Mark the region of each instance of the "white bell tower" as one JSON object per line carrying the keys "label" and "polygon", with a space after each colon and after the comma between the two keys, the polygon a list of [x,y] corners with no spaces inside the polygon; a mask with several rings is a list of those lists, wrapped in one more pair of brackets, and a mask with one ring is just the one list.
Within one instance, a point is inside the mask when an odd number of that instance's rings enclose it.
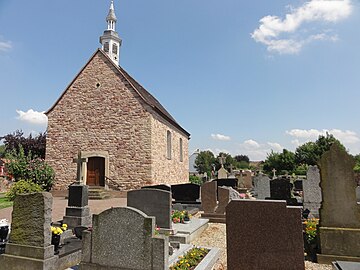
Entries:
{"label": "white bell tower", "polygon": [[102,36],[100,38],[100,43],[102,44],[102,48],[108,55],[112,61],[119,65],[120,49],[122,41],[115,29],[117,19],[115,14],[113,1],[111,1],[109,12],[106,18],[107,24],[107,28],[104,32]]}

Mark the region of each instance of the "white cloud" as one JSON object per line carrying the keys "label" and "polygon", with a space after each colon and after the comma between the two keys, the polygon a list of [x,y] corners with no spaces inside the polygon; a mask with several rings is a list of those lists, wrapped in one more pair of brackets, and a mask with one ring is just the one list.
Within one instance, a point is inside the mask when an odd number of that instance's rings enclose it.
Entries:
{"label": "white cloud", "polygon": [[279,152],[283,150],[285,148],[283,147],[278,143],[275,143],[269,142],[267,143],[271,148],[271,149],[277,152]]}
{"label": "white cloud", "polygon": [[20,110],[16,110],[16,111],[18,114],[17,119],[32,124],[40,125],[44,125],[47,124],[47,117],[45,114],[45,112],[39,112],[32,110],[34,109],[30,109],[26,112]]}
{"label": "white cloud", "polygon": [[225,141],[230,141],[231,139],[230,137],[225,135],[219,134],[211,134],[212,139],[216,140]]}
{"label": "white cloud", "polygon": [[353,8],[350,0],[310,0],[298,8],[294,8],[290,7],[290,13],[286,14],[284,19],[282,19],[277,16],[268,15],[260,19],[260,26],[250,35],[254,40],[267,46],[268,51],[272,52],[276,52],[280,54],[295,54],[299,52],[305,44],[318,40],[337,41],[338,37],[335,35],[329,35],[325,33],[329,31],[322,30],[314,35],[303,36],[303,34],[309,31],[303,31],[303,33],[299,33],[300,28],[309,23],[316,22],[335,23],[350,16]]}
{"label": "white cloud", "polygon": [[243,148],[250,149],[256,149],[260,148],[260,147],[259,143],[251,139],[244,141],[244,143],[242,145],[245,147]]}
{"label": "white cloud", "polygon": [[299,129],[293,129],[289,131],[286,131],[287,134],[293,137],[298,138],[293,141],[292,142],[299,145],[301,144],[299,139],[303,139],[301,140],[305,142],[308,141],[313,141],[317,139],[320,135],[326,135],[326,133],[332,134],[334,137],[338,139],[341,143],[348,144],[354,144],[360,141],[360,139],[356,132],[348,130],[343,131],[338,129],[330,129],[332,130],[324,129],[320,130],[314,129],[305,130]]}
{"label": "white cloud", "polygon": [[[11,48],[12,50],[12,45],[11,41],[8,41],[0,40],[0,51],[4,51],[5,52],[10,50]],[[0,38],[1,40],[1,36]]]}
{"label": "white cloud", "polygon": [[261,160],[265,160],[267,156],[271,151],[272,150],[276,152],[278,152],[282,151],[283,147],[278,143],[274,142],[260,143],[252,139],[249,139],[240,144],[239,147],[238,153],[243,154],[249,156],[250,160],[255,161]]}

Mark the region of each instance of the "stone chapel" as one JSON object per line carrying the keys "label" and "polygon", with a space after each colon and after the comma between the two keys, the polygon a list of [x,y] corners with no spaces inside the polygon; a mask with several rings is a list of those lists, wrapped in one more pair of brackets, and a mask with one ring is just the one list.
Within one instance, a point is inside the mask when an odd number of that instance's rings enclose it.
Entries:
{"label": "stone chapel", "polygon": [[54,104],[46,113],[48,120],[46,147],[46,161],[54,168],[56,175],[54,189],[66,189],[68,185],[76,181],[78,163],[74,163],[75,159],[84,161],[81,167],[81,182],[90,186],[115,187],[122,190],[129,190],[152,184],[168,184],[188,182],[188,142],[190,135],[185,129],[181,127],[163,106],[119,65],[121,45],[122,41],[115,29],[117,19],[115,15],[113,1],[111,1],[109,12],[106,18],[107,28],[99,39],[102,47],[95,52]]}

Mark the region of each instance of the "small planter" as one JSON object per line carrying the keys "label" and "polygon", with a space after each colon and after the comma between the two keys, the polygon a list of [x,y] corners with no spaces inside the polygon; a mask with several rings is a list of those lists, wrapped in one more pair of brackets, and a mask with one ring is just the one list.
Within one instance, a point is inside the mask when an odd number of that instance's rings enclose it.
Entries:
{"label": "small planter", "polygon": [[317,262],[317,259],[318,245],[316,241],[311,241],[309,242],[305,241],[304,246],[305,251],[307,255],[306,254],[306,259],[313,262]]}
{"label": "small planter", "polygon": [[9,230],[9,226],[5,225],[7,226],[0,226],[0,242],[5,242],[7,238]]}
{"label": "small planter", "polygon": [[60,235],[52,234],[51,244],[54,245],[54,254],[58,254],[59,252],[60,239]]}

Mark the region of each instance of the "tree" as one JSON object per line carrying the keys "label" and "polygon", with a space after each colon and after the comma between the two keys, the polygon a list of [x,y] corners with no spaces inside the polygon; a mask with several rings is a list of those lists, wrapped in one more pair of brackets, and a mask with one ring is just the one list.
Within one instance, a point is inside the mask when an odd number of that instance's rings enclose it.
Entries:
{"label": "tree", "polygon": [[316,141],[314,142],[308,142],[298,147],[295,152],[296,163],[299,165],[303,164],[310,165],[316,165],[318,161],[321,157],[326,151],[330,150],[331,145],[335,143],[339,145],[341,148],[345,150],[345,147],[341,144],[342,143],[338,140],[331,134],[326,133],[326,136],[320,135]]}
{"label": "tree", "polygon": [[278,173],[282,174],[287,173],[285,172],[291,173],[295,170],[296,166],[295,159],[295,154],[287,149],[283,149],[283,153],[277,153],[273,151],[269,154],[268,155],[264,163],[264,164],[263,168],[266,173],[271,174],[271,172],[274,168]]}
{"label": "tree", "polygon": [[27,137],[24,137],[23,131],[16,130],[13,134],[9,134],[2,137],[0,139],[4,141],[5,148],[5,152],[8,153],[15,151],[19,153],[20,146],[22,147],[26,156],[30,154],[35,157],[35,156],[41,158],[45,158],[46,138],[46,133],[40,133],[34,138],[31,134]]}
{"label": "tree", "polygon": [[199,173],[202,174],[206,172],[207,173],[208,177],[211,177],[212,165],[215,164],[215,159],[214,154],[210,151],[201,151],[198,155],[195,160],[195,166],[194,166]]}
{"label": "tree", "polygon": [[245,169],[249,168],[250,160],[248,156],[246,155],[236,155],[234,158],[236,162],[236,168],[243,169]]}
{"label": "tree", "polygon": [[243,161],[249,163],[250,161],[249,157],[246,155],[237,155],[233,158],[238,162],[242,162]]}
{"label": "tree", "polygon": [[225,157],[225,160],[223,165],[226,170],[230,171],[231,167],[231,164],[233,169],[237,168],[237,163],[235,159],[228,153],[220,152],[217,157],[215,161],[216,170],[219,170],[221,167],[220,159],[222,156]]}

